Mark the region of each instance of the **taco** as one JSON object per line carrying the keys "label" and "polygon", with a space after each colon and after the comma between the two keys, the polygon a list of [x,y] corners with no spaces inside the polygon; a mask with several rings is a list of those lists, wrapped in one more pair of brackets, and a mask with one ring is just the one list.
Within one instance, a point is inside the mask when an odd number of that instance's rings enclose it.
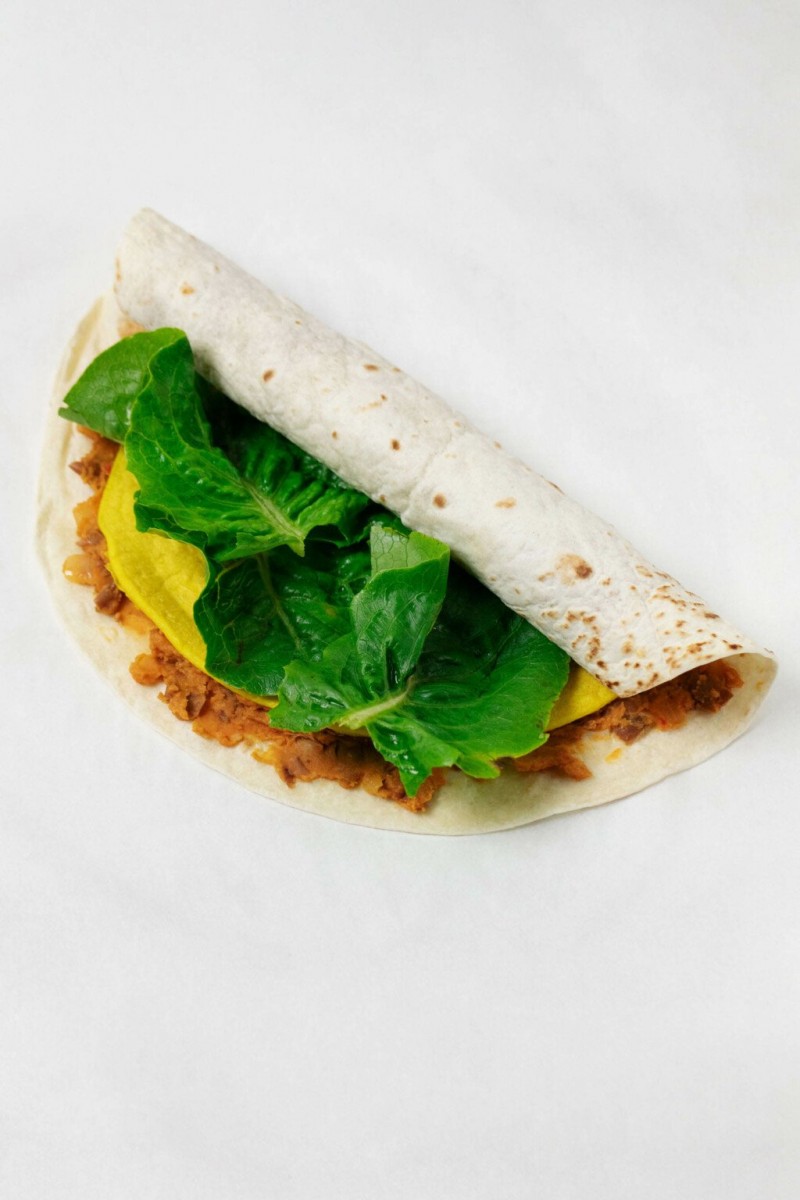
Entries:
{"label": "taco", "polygon": [[146,209],[134,218],[121,241],[114,288],[81,322],[58,375],[40,482],[39,551],[59,611],[84,650],[138,713],[195,756],[257,792],[309,811],[371,826],[435,834],[495,830],[620,798],[709,757],[745,730],[775,676],[775,658],[633,549],[628,542],[379,354],[333,331],[164,218]]}

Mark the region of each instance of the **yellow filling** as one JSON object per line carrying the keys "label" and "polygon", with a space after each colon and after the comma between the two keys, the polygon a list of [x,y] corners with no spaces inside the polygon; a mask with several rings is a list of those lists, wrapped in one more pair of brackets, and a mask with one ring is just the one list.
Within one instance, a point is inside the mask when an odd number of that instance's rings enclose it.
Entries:
{"label": "yellow filling", "polygon": [[598,710],[615,698],[615,693],[580,666],[572,662],[567,683],[555,704],[551,713],[547,728],[551,730],[562,726]]}
{"label": "yellow filling", "polygon": [[205,670],[206,646],[193,620],[193,608],[206,583],[207,571],[204,555],[195,547],[156,533],[142,532],[136,529],[133,504],[138,487],[136,479],[127,469],[124,450],[120,448],[102,496],[98,516],[99,526],[106,539],[111,573],[117,585],[141,611],[157,625],[179,653],[199,669]]}
{"label": "yellow filling", "polygon": [[[141,532],[136,529],[133,505],[138,486],[136,479],[127,469],[124,450],[120,449],[103,493],[99,511],[99,525],[108,545],[109,568],[117,585],[141,611],[157,625],[178,652],[199,669],[205,670],[206,646],[193,620],[193,608],[206,583],[207,571],[204,556],[195,547],[156,533]],[[555,729],[599,709],[614,698],[614,693],[582,668],[573,663],[568,680],[552,711],[547,729]],[[249,697],[267,704],[275,703],[271,698]]]}

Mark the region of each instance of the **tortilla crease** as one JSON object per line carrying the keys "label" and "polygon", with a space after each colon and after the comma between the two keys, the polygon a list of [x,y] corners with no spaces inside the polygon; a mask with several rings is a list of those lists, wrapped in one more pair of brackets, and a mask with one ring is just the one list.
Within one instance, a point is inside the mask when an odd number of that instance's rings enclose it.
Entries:
{"label": "tortilla crease", "polygon": [[[95,612],[92,589],[70,583],[61,571],[64,560],[75,551],[75,528],[71,509],[89,493],[67,464],[81,456],[86,442],[74,425],[56,416],[64,394],[93,358],[119,337],[121,313],[113,294],[100,298],[79,326],[65,354],[54,385],[53,408],[48,421],[39,488],[37,548],[57,609],[67,628],[103,676],[143,719],[200,761],[259,794],[304,811],[367,827],[423,834],[469,834],[511,828],[560,813],[596,806],[632,794],[670,775],[697,764],[723,748],[747,728],[777,672],[774,657],[737,634],[742,651],[719,646],[713,658],[728,658],[744,681],[725,707],[713,715],[692,713],[682,728],[665,733],[654,730],[627,746],[608,732],[587,734],[581,743],[581,754],[593,776],[577,782],[552,772],[524,775],[507,766],[497,780],[480,781],[453,770],[426,812],[416,815],[391,802],[323,780],[287,786],[270,766],[255,760],[247,746],[228,748],[195,734],[189,723],[177,720],[153,689],[136,684],[128,669],[137,652],[146,648],[146,638]],[[709,658],[689,655],[665,678],[670,678]],[[601,565],[609,538],[603,525],[603,544],[595,547],[594,561]],[[597,624],[602,629],[615,619],[614,611],[604,614],[598,603]],[[535,622],[548,636],[554,637],[545,620]],[[182,325],[175,312],[164,324]],[[352,344],[360,360],[365,350]],[[539,512],[537,524],[548,516]],[[664,578],[648,567],[657,580]]]}

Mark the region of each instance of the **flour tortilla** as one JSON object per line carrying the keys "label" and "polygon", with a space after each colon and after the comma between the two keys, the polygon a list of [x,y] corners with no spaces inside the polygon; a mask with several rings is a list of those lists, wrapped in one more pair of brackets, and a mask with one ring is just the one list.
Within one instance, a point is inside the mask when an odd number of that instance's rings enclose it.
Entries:
{"label": "flour tortilla", "polygon": [[[39,551],[59,611],[81,646],[137,712],[194,756],[253,790],[304,810],[363,825],[419,833],[458,834],[502,829],[623,797],[712,756],[745,730],[776,674],[774,657],[722,620],[702,600],[650,565],[622,537],[472,427],[449,406],[375,353],[335,333],[157,214],[144,210],[128,227],[117,264],[116,293],[99,301],[78,328],[58,375],[40,482]],[[82,454],[83,436],[55,414],[64,393],[97,353],[117,339],[122,313],[147,328],[174,325],[187,331],[202,371],[232,397],[421,531],[444,540],[488,587],[620,695],[633,695],[705,662],[727,657],[745,682],[719,714],[692,714],[681,730],[651,733],[628,746],[606,733],[588,734],[580,747],[593,778],[577,782],[549,773],[522,775],[508,767],[497,781],[480,782],[454,771],[426,814],[411,814],[396,805],[323,780],[290,788],[244,747],[229,749],[201,738],[131,677],[127,667],[140,648],[131,632],[95,612],[91,590],[68,583],[60,567],[75,545],[71,507],[87,494],[67,464]]]}

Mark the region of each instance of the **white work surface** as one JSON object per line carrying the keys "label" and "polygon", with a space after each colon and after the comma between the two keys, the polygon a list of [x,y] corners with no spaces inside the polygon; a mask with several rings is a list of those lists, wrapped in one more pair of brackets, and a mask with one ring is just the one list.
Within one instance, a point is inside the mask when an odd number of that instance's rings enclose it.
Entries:
{"label": "white work surface", "polygon": [[[80,3],[10,0],[3,17],[0,233],[2,345],[3,672],[0,831],[0,1195],[13,1200],[791,1200],[800,1196],[800,796],[798,646],[800,207],[800,9],[790,0],[408,3]],[[449,839],[380,833],[305,815],[253,796],[187,758],[131,716],[63,634],[33,553],[34,489],[51,375],[76,320],[110,280],[116,239],[132,212],[146,203],[200,234],[276,288],[419,376],[779,655],[783,672],[751,731],[717,758],[626,801],[499,835]]]}

